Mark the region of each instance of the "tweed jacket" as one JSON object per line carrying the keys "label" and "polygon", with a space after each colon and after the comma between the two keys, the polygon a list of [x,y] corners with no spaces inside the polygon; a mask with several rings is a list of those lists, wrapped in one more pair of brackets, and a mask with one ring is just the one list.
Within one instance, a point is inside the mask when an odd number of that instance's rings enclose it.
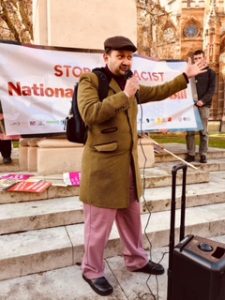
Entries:
{"label": "tweed jacket", "polygon": [[[87,141],[84,147],[82,162],[80,193],[80,199],[85,203],[91,204],[98,207],[111,208],[127,208],[130,200],[129,189],[130,182],[129,177],[129,172],[132,160],[134,167],[134,174],[138,199],[142,194],[142,188],[138,164],[137,141],[137,112],[138,106],[135,97],[129,99],[120,88],[116,81],[112,78],[109,84],[109,89],[108,96],[101,102],[98,96],[98,81],[97,76],[93,73],[87,73],[81,76],[78,91],[78,105],[81,116],[89,128]],[[144,103],[163,99],[187,87],[187,82],[183,74],[178,76],[173,80],[167,83],[154,87],[140,86],[139,93],[140,102]]]}

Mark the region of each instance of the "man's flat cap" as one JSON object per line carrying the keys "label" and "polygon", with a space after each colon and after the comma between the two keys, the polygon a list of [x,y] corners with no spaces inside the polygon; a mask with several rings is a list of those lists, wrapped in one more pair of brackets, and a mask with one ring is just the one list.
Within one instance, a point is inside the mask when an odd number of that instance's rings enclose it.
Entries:
{"label": "man's flat cap", "polygon": [[132,41],[125,37],[121,36],[113,36],[115,37],[111,37],[105,40],[104,45],[104,49],[107,50],[128,50],[134,52],[138,49],[136,47],[132,42]]}

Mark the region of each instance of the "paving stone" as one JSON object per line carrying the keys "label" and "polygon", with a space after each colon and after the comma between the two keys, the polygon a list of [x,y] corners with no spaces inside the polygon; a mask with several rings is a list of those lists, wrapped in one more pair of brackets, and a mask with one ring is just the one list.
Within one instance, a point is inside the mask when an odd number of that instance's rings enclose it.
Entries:
{"label": "paving stone", "polygon": [[[82,278],[81,266],[75,265],[74,266],[66,267],[54,270],[7,280],[0,281],[0,299],[3,300],[85,300],[91,299],[93,300],[102,299],[102,297],[97,295]],[[158,292],[159,300],[166,300],[167,275],[166,271],[162,276],[151,276],[150,279],[148,275],[139,273],[132,273],[128,271],[124,265],[123,257],[119,256],[106,259],[105,275],[114,288],[113,294],[103,298],[109,300],[126,300],[151,299],[151,292],[156,296]],[[167,269],[168,254],[162,256],[169,250],[166,248],[161,248],[156,250],[152,251],[152,256],[154,261],[159,261],[163,258],[162,263],[165,269]]]}
{"label": "paving stone", "polygon": [[[102,297],[97,295],[82,278],[81,271],[79,266],[72,266],[70,267],[64,268],[37,274],[0,282],[0,299],[3,300],[86,300],[91,299],[93,300],[102,299]],[[125,300],[127,299],[116,278],[107,266],[106,263],[106,276],[112,285],[114,289],[112,296],[103,297],[104,299],[111,300]]]}

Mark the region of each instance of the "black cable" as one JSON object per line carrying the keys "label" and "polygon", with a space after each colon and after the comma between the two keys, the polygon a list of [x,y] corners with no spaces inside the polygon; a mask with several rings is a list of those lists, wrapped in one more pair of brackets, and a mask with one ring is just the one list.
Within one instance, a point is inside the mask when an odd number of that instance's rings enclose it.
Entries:
{"label": "black cable", "polygon": [[[144,229],[144,233],[147,240],[149,244],[149,254],[151,261],[152,259],[152,244],[148,236],[147,232],[147,228],[149,224],[151,217],[151,212],[147,204],[146,198],[145,197],[146,179],[145,174],[147,159],[142,142],[142,137],[144,134],[142,126],[143,120],[143,108],[139,101],[139,97],[138,92],[136,97],[137,99],[139,105],[140,103],[140,111],[141,115],[140,120],[140,136],[141,134],[140,143],[140,147],[144,158],[144,162],[142,172],[143,191],[143,201],[148,211],[148,218]],[[151,274],[150,274],[147,279],[146,282],[146,286],[147,286],[151,296],[153,297],[153,300],[157,300],[158,298],[158,292],[155,296],[148,282],[151,276]]]}
{"label": "black cable", "polygon": [[[147,161],[147,157],[145,153],[141,137],[140,139],[140,145],[142,154],[144,158],[144,161],[142,173],[143,191],[143,202],[148,212],[148,218],[144,229],[144,233],[147,240],[149,244],[149,254],[151,261],[152,259],[152,244],[148,236],[147,231],[148,225],[149,225],[152,213],[148,205],[145,197],[146,181],[145,173]],[[158,300],[159,298],[159,289],[158,278],[159,277],[155,276],[156,280],[156,294],[154,294],[149,284],[149,281],[152,275],[151,273],[147,278],[146,282],[146,286],[147,286],[151,296],[153,297],[153,300]],[[140,134],[142,138],[143,137],[145,134],[142,127],[143,121],[143,109],[142,105],[139,100],[139,96],[137,92],[137,101],[140,107]],[[164,251],[161,258],[160,259],[157,263],[161,264],[159,263],[164,259],[165,255],[169,253],[168,251]]]}

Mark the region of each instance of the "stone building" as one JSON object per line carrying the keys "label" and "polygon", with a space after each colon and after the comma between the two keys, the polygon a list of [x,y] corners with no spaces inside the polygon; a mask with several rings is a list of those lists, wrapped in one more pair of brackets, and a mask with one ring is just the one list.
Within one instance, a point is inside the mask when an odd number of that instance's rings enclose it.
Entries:
{"label": "stone building", "polygon": [[225,131],[225,63],[225,0],[184,0],[180,1],[170,0],[137,0],[138,30],[138,49],[141,54],[162,59],[185,59],[198,49],[202,49],[206,52],[207,59],[210,65],[217,73],[217,91],[212,105],[210,120],[213,120],[219,130]]}

